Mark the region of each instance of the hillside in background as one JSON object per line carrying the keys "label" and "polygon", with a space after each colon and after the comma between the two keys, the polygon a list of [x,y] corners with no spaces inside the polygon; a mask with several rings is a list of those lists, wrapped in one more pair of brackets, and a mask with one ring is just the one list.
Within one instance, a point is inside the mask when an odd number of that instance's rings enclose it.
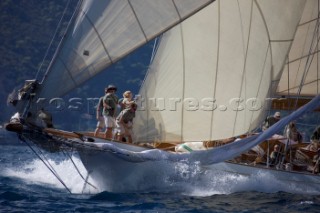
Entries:
{"label": "hillside in background", "polygon": [[[7,97],[13,90],[21,87],[26,79],[34,79],[38,72],[43,75],[58,44],[76,5],[78,0],[48,0],[44,1],[40,0],[2,0],[0,3],[0,23],[1,21],[0,38],[1,42],[0,51],[1,55],[0,60],[0,124],[6,122],[14,112],[14,108],[7,105]],[[136,94],[146,72],[148,64],[150,60],[150,53],[152,50],[152,42],[124,59],[110,67],[107,71],[99,74],[81,87],[75,90],[64,99],[67,105],[69,98],[76,97],[86,100],[88,98],[100,97],[103,93],[104,88],[109,84],[112,83],[118,86],[118,96],[122,96],[121,94],[126,90],[131,90]],[[91,117],[91,109],[81,109],[81,111],[71,112],[66,110],[68,106],[54,113],[54,118],[58,127],[82,128],[82,123],[86,124],[83,128],[88,128],[96,122]],[[57,36],[53,41],[52,40],[60,19],[64,13],[65,17],[57,32]],[[47,52],[48,46],[52,42],[52,48]],[[43,60],[46,54],[49,56]]]}

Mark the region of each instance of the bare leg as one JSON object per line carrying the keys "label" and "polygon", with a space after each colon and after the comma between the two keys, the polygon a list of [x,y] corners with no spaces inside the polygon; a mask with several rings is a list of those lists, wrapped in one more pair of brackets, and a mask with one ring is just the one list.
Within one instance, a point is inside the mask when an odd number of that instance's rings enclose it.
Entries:
{"label": "bare leg", "polygon": [[117,133],[116,134],[115,140],[116,139],[118,141],[122,141],[123,134]]}
{"label": "bare leg", "polygon": [[132,139],[131,135],[127,135],[128,141],[128,143],[132,143]]}
{"label": "bare leg", "polygon": [[114,128],[107,128],[105,132],[105,138],[111,140],[113,139],[112,134],[112,129]]}
{"label": "bare leg", "polygon": [[95,137],[99,136],[100,128],[98,126],[95,130],[94,135]]}

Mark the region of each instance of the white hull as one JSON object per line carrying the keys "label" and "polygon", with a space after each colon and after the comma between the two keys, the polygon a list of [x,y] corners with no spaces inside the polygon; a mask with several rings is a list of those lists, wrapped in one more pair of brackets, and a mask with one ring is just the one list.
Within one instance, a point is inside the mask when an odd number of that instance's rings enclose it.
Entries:
{"label": "white hull", "polygon": [[[133,192],[142,191],[140,192],[160,191],[165,192],[173,190],[180,190],[179,187],[175,189],[172,183],[187,183],[189,180],[185,173],[189,173],[189,171],[185,171],[186,162],[170,162],[165,160],[155,161],[131,162],[123,158],[121,153],[114,153],[110,152],[93,150],[89,148],[77,148],[82,162],[91,177],[95,182],[100,190],[104,190],[114,192]],[[127,150],[139,152],[140,151],[150,150],[148,148],[144,148],[131,145],[114,142],[107,142]]]}
{"label": "white hull", "polygon": [[[154,190],[158,191],[165,190],[171,190],[168,184],[170,181],[195,185],[202,186],[208,183],[199,184],[195,184],[196,181],[200,181],[204,179],[205,175],[213,175],[221,172],[232,175],[237,175],[251,178],[255,178],[262,174],[268,178],[263,178],[259,181],[265,185],[270,184],[270,179],[278,181],[291,188],[316,192],[320,192],[320,175],[309,173],[295,172],[291,171],[279,170],[262,166],[253,166],[238,164],[227,162],[223,162],[206,166],[201,166],[196,164],[192,165],[188,162],[153,161],[137,162],[131,162],[124,159],[117,153],[98,151],[93,151],[90,149],[84,148],[78,150],[80,154],[82,162],[87,169],[91,177],[99,184],[99,188],[110,191],[147,191]],[[141,148],[127,144],[122,144],[110,142],[125,149],[132,151],[142,151],[147,149]],[[204,180],[207,181],[208,177]],[[214,178],[212,181],[216,181]]]}
{"label": "white hull", "polygon": [[[168,160],[165,155],[167,151],[157,152],[160,150],[124,143],[111,141],[107,141],[103,139],[91,137],[94,142],[86,142],[85,138],[76,138],[68,139],[52,134],[47,135],[42,132],[33,131],[32,133],[24,132],[24,136],[38,145],[42,145],[46,147],[51,151],[59,151],[61,144],[77,149],[83,164],[96,185],[100,191],[121,192],[148,192],[152,191],[163,192],[174,192],[181,191],[185,192],[191,189],[215,187],[219,187],[226,180],[231,181],[226,177],[231,176],[235,184],[244,177],[249,179],[253,179],[265,186],[268,186],[276,181],[283,186],[279,191],[295,191],[291,189],[294,189],[299,192],[314,193],[318,194],[320,191],[320,175],[306,172],[302,172],[279,170],[272,168],[267,168],[262,165],[252,166],[227,162],[223,162],[204,166],[188,157],[175,161]],[[161,154],[153,158],[145,158],[145,153],[153,155]],[[62,134],[75,134],[61,131],[58,132]],[[174,155],[179,155],[179,153],[171,153]],[[59,147],[55,148],[56,144]]]}

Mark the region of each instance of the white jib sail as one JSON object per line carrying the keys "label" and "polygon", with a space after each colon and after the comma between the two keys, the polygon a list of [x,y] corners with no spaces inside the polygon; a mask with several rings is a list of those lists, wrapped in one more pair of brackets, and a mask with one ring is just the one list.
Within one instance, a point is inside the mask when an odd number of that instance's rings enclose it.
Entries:
{"label": "white jib sail", "polygon": [[162,39],[154,60],[140,92],[142,97],[141,110],[137,112],[134,129],[136,141],[150,142],[155,141],[167,141],[171,142],[209,140],[221,139],[239,135],[249,132],[258,126],[265,117],[266,98],[274,92],[275,88],[274,81],[280,78],[281,73],[304,7],[305,1],[295,0],[251,0],[225,0],[216,1],[210,5],[165,34]]}
{"label": "white jib sail", "polygon": [[318,0],[307,0],[307,2],[291,49],[288,58],[284,71],[278,86],[277,93],[280,95],[290,95],[313,96],[320,92],[319,53],[319,37],[320,33],[319,24],[319,10],[320,6]]}
{"label": "white jib sail", "polygon": [[65,94],[102,71],[108,66],[149,41],[155,37],[193,14],[213,1],[214,0],[107,0],[83,0],[77,17],[64,41],[60,50],[43,82],[42,88],[38,96],[43,97],[58,97]]}

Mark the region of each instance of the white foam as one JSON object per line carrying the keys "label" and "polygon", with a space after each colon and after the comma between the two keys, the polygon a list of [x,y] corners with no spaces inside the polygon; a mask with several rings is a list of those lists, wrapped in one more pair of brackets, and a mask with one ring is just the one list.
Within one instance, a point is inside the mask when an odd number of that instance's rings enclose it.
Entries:
{"label": "white foam", "polygon": [[[14,177],[21,179],[29,184],[37,184],[41,185],[50,186],[54,188],[63,189],[64,187],[48,168],[44,165],[42,161],[37,159],[25,164],[18,168],[7,168],[2,175]],[[72,193],[88,193],[95,193],[100,192],[87,184],[84,191],[83,190],[84,185],[84,181],[76,170],[72,163],[71,159],[67,159],[60,161],[55,161],[49,158],[48,161],[62,180]],[[73,162],[74,161],[83,177],[86,178],[87,172],[79,158],[72,157]],[[94,181],[89,178],[88,181],[94,185]]]}
{"label": "white foam", "polygon": [[233,174],[220,171],[209,171],[204,178],[203,183],[201,187],[195,188],[189,194],[196,196],[210,196],[216,194],[230,194],[238,192],[251,191],[256,191],[266,193],[286,192],[290,193],[299,194],[311,194],[309,195],[319,194],[319,192],[312,188],[302,184],[298,185],[294,184],[289,184],[286,182],[278,180],[272,175],[266,172],[258,172],[257,174],[250,176],[246,176],[237,174]]}
{"label": "white foam", "polygon": [[[221,171],[212,171],[204,170],[197,164],[189,165],[185,163],[175,163],[174,172],[170,171],[161,170],[159,174],[149,174],[146,180],[145,174],[136,172],[134,177],[131,176],[128,181],[121,181],[113,184],[121,192],[132,191],[151,187],[148,186],[154,186],[154,190],[180,192],[183,194],[195,196],[209,196],[217,194],[229,194],[246,191],[257,191],[267,193],[275,193],[281,191],[300,194],[319,194],[319,192],[305,186],[298,187],[278,180],[273,176],[265,172],[260,172],[249,177],[237,174],[232,174]],[[60,189],[65,188],[38,158],[23,165],[19,168],[9,168],[5,169],[2,175],[19,178],[29,184],[37,184]],[[57,173],[67,186],[73,193],[82,193],[84,184],[84,181],[75,169],[70,159],[66,159],[58,161],[50,159],[49,162],[53,167]],[[80,159],[76,157],[71,157],[84,177],[86,177],[87,173]],[[95,189],[87,184],[84,193],[99,193],[105,189]],[[93,180],[89,178],[89,182],[96,186],[99,186]]]}

